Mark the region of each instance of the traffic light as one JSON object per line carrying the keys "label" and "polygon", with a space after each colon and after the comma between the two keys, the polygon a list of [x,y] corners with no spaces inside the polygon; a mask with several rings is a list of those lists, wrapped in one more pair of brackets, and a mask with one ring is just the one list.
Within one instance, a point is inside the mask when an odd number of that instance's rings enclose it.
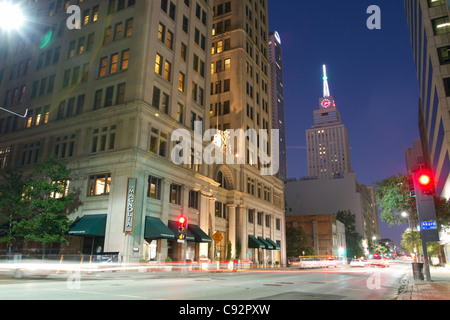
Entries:
{"label": "traffic light", "polygon": [[178,219],[178,239],[181,240],[185,240],[186,236],[187,222],[187,218],[182,215]]}
{"label": "traffic light", "polygon": [[423,195],[433,195],[434,193],[434,184],[433,173],[431,170],[427,169],[420,169],[416,175],[416,179],[417,179],[416,183],[420,190]]}

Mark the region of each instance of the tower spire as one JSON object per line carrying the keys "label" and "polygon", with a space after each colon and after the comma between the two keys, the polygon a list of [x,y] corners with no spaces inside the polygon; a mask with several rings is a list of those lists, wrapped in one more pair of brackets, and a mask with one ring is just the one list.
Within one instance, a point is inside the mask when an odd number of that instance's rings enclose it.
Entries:
{"label": "tower spire", "polygon": [[327,71],[326,70],[326,65],[323,65],[323,74],[324,74],[323,78],[324,84],[324,88],[323,97],[331,97],[328,83]]}

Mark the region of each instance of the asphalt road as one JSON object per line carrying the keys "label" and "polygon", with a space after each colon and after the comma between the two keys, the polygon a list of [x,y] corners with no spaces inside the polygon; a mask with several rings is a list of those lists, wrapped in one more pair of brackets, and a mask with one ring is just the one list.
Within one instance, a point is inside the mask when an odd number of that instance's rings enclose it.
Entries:
{"label": "asphalt road", "polygon": [[390,268],[351,268],[347,266],[338,268],[309,270],[275,269],[271,272],[252,270],[233,272],[191,272],[187,273],[179,272],[105,272],[90,274],[60,274],[41,279],[37,278],[14,279],[10,276],[0,276],[0,300],[197,300],[232,300],[237,301],[266,300],[391,300],[396,298],[403,279],[411,268],[410,264],[392,262]]}

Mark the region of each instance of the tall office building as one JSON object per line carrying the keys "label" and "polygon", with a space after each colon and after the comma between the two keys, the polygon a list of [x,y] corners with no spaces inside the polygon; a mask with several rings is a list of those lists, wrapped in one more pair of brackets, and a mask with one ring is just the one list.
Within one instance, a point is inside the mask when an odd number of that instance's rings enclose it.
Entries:
{"label": "tall office building", "polygon": [[[285,242],[284,222],[284,184],[275,176],[264,176],[259,172],[264,166],[257,154],[261,151],[270,153],[271,139],[265,143],[261,138],[259,130],[271,131],[270,86],[269,37],[267,0],[253,0],[249,1],[233,0],[229,1],[218,0],[214,2],[214,16],[213,25],[211,76],[210,127],[225,131],[229,129],[255,130],[255,134],[248,135],[242,155],[235,151],[234,157],[246,164],[224,165],[219,168],[223,175],[228,180],[226,184],[229,191],[227,199],[235,199],[236,211],[236,234],[229,235],[231,239],[239,238],[242,249],[241,258],[252,258],[256,261],[279,260],[284,261],[285,248],[282,244],[280,251],[264,251],[264,244],[258,244],[255,240],[271,238],[279,245]],[[250,148],[250,144],[257,145],[257,150]]]}
{"label": "tall office building", "polygon": [[422,146],[424,150],[425,163],[432,168],[435,175],[437,195],[450,199],[450,138],[448,133],[450,129],[450,115],[448,111],[450,106],[448,100],[450,96],[450,31],[449,4],[447,0],[404,0],[407,22],[409,28],[413,54],[418,79],[420,100],[419,105],[419,126]]}
{"label": "tall office building", "polygon": [[[219,164],[206,165],[192,149],[188,163],[176,165],[171,154],[180,141],[172,141],[174,131],[180,129],[194,137],[194,133],[201,134],[210,127],[210,95],[211,75],[207,68],[212,62],[212,25],[222,8],[232,9],[228,16],[245,18],[245,8],[236,0],[230,8],[228,4],[217,5],[211,0],[102,0],[80,1],[45,0],[24,2],[22,6],[30,16],[31,28],[21,29],[17,36],[7,37],[8,45],[0,47],[0,106],[21,116],[29,108],[26,119],[0,110],[0,166],[30,171],[48,153],[66,162],[72,170],[69,190],[79,189],[82,205],[69,218],[75,222],[69,232],[71,243],[61,248],[66,253],[116,252],[123,261],[137,261],[142,258],[159,261],[169,257],[175,260],[225,260],[228,255],[257,262],[278,261],[283,264],[284,232],[279,226],[284,225],[282,205],[283,191],[270,176],[260,180],[256,168],[247,165],[253,179],[253,194],[247,193],[247,179],[250,175]],[[176,241],[176,220],[183,213],[189,224],[186,247]],[[74,23],[79,29],[68,29],[66,8],[72,4],[80,6],[81,17]],[[229,110],[241,110],[241,101],[233,101]],[[231,47],[239,51],[240,39],[232,38]],[[257,2],[258,9],[267,16],[266,4]],[[217,231],[223,240],[215,243],[211,238]],[[238,69],[239,59],[233,57],[231,61]],[[250,221],[249,212],[258,218]],[[233,251],[227,250],[230,242]]]}
{"label": "tall office building", "polygon": [[278,32],[274,31],[269,34],[269,53],[271,80],[271,102],[272,124],[272,129],[279,129],[279,173],[278,175],[281,180],[286,181],[287,179],[287,166],[286,143],[285,112],[284,97],[283,74],[283,64],[282,53],[281,38]]}
{"label": "tall office building", "polygon": [[323,83],[324,89],[323,97],[319,99],[319,110],[314,110],[314,125],[306,131],[307,152],[308,164],[308,175],[311,177],[316,177],[320,179],[332,179],[338,174],[351,172],[350,152],[348,134],[345,125],[341,123],[341,118],[334,99],[330,93],[326,71],[326,67],[323,65],[324,73]]}

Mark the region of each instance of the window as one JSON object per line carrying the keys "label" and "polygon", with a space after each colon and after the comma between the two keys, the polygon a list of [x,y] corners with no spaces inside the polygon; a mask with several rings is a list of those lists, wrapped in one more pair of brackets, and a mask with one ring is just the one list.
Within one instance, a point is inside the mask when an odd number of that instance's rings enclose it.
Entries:
{"label": "window", "polygon": [[105,76],[106,75],[107,61],[107,57],[103,57],[102,59],[101,57],[99,71],[99,76],[100,78]]}
{"label": "window", "polygon": [[117,72],[118,66],[118,54],[116,53],[111,56],[110,65],[110,74],[113,74]]}
{"label": "window", "polygon": [[114,88],[113,86],[109,86],[111,87],[107,87],[105,93],[105,102],[104,107],[108,107],[112,105],[113,104],[113,100]]}
{"label": "window", "polygon": [[105,31],[103,45],[107,44],[111,42],[112,28],[113,27],[107,27]]}
{"label": "window", "polygon": [[170,203],[174,204],[181,205],[181,185],[173,184],[171,184],[170,189]]}
{"label": "window", "polygon": [[93,153],[105,151],[114,149],[115,145],[116,125],[111,125],[113,126],[107,127],[97,128],[93,130],[92,141],[92,145],[91,152]]}
{"label": "window", "polygon": [[164,68],[164,78],[165,80],[170,81],[171,65],[171,63],[167,61],[165,61]]}
{"label": "window", "polygon": [[123,104],[125,100],[125,95],[126,83],[122,83],[118,85],[117,89],[116,104]]}
{"label": "window", "polygon": [[185,75],[184,74],[180,72],[179,75],[179,80],[178,87],[179,91],[184,92]]}
{"label": "window", "polygon": [[257,215],[257,223],[258,225],[262,225],[263,214],[262,212],[258,212]]}
{"label": "window", "polygon": [[167,147],[168,143],[167,142],[168,134],[164,133],[157,129],[153,128],[151,129],[150,142],[150,151],[163,157],[165,157],[167,152]]}
{"label": "window", "polygon": [[444,34],[450,32],[450,21],[448,16],[444,16],[446,17],[443,17],[435,19],[432,20],[432,23],[435,35],[439,35]]}
{"label": "window", "polygon": [[446,3],[445,0],[428,0],[428,5],[429,7],[433,7],[442,5]]}
{"label": "window", "polygon": [[444,47],[438,48],[438,56],[439,54],[440,64],[442,65],[446,64],[450,64],[450,55],[449,50],[450,52],[450,46],[448,46]]}
{"label": "window", "polygon": [[160,100],[161,90],[159,88],[155,87],[154,88],[152,102],[153,107],[159,109]]}
{"label": "window", "polygon": [[255,210],[253,209],[249,209],[248,212],[248,222],[252,224],[254,223],[254,214]]}
{"label": "window", "polygon": [[110,191],[111,179],[111,174],[107,173],[108,174],[94,175],[90,176],[89,181],[89,187],[88,196],[94,196],[109,195]]}
{"label": "window", "polygon": [[68,135],[60,137],[55,138],[55,144],[53,150],[54,155],[56,158],[61,159],[74,156],[73,155],[75,139],[75,135],[73,134],[69,136]]}
{"label": "window", "polygon": [[133,32],[133,19],[130,19],[126,21],[125,37],[131,37]]}
{"label": "window", "polygon": [[122,22],[115,24],[114,40],[115,41],[120,39],[122,35]]}
{"label": "window", "polygon": [[101,107],[102,99],[103,90],[101,89],[100,89],[95,92],[94,105],[94,110],[99,109]]}
{"label": "window", "polygon": [[158,54],[156,54],[155,69],[155,73],[160,74],[158,75],[162,75],[162,56]]}
{"label": "window", "polygon": [[161,200],[161,195],[162,179],[151,176],[149,176],[148,181],[148,187],[147,196],[150,198],[158,200]]}
{"label": "window", "polygon": [[198,211],[199,207],[199,192],[197,191],[190,190],[189,192],[189,196],[188,207],[190,208],[197,209]]}
{"label": "window", "polygon": [[215,217],[226,219],[226,204],[220,202],[216,202],[215,205]]}
{"label": "window", "polygon": [[159,25],[158,32],[158,40],[162,42],[164,42],[165,36],[165,27],[164,25],[160,23]]}

